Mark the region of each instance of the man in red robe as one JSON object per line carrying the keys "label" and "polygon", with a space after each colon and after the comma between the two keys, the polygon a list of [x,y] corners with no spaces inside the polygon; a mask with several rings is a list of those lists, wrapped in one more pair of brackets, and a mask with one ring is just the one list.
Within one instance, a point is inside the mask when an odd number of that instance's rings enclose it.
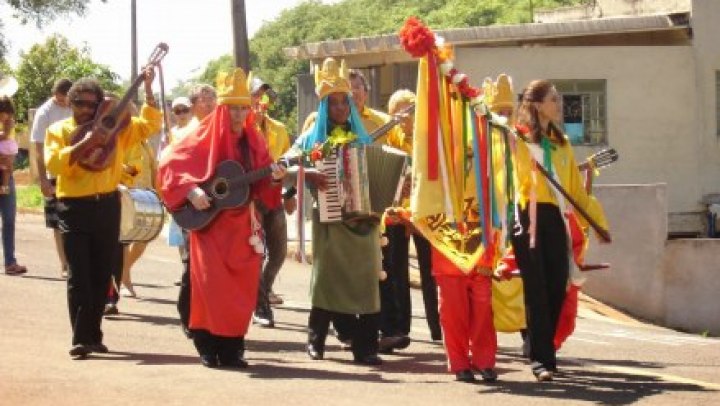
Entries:
{"label": "man in red robe", "polygon": [[[256,303],[260,270],[264,248],[260,238],[261,224],[253,203],[220,211],[208,225],[189,234],[191,291],[189,328],[193,333],[193,340],[203,364],[208,367],[222,366],[244,368],[248,365],[244,358],[244,340]],[[165,204],[172,211],[190,204],[196,210],[209,210],[214,200],[199,185],[212,178],[219,164],[228,160],[237,161],[246,171],[273,166],[272,179],[266,178],[251,184],[249,201],[263,200],[268,188],[279,188],[286,169],[273,164],[262,136],[256,132],[250,107],[251,101],[245,73],[237,67],[231,74],[220,73],[217,80],[218,104],[214,111],[201,122],[198,129],[170,147],[169,153],[163,157],[159,165],[158,184]]]}

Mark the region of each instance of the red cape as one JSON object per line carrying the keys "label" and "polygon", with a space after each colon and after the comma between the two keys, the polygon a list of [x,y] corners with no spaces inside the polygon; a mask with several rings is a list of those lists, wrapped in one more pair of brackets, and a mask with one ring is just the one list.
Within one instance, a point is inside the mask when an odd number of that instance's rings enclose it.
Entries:
{"label": "red cape", "polygon": [[[238,337],[246,334],[256,302],[262,256],[254,251],[249,242],[253,223],[251,205],[221,211],[212,223],[203,229],[190,232],[190,262],[191,291],[190,328],[206,330],[215,335],[227,337]],[[251,162],[244,162],[238,147],[239,136],[230,130],[230,119],[227,106],[218,106],[211,115],[202,121],[198,129],[173,145],[160,162],[158,173],[158,184],[167,207],[176,208],[185,203],[187,194],[195,185],[209,179],[214,173],[217,165],[224,160],[236,160],[249,170],[267,166],[272,162],[265,142],[255,130],[250,115],[243,132],[248,142]],[[253,184],[251,192],[255,198],[272,187],[268,178]]]}

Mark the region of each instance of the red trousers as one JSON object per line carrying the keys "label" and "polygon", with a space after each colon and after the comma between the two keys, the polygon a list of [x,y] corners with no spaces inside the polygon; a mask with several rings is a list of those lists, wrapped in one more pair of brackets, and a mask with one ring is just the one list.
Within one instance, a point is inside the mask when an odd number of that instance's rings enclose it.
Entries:
{"label": "red trousers", "polygon": [[440,321],[443,331],[444,343],[449,364],[449,371],[456,372],[472,368],[477,369],[494,368],[496,359],[497,343],[496,332],[493,323],[491,292],[492,292],[491,278],[474,272],[470,275],[458,274],[460,275],[435,274],[436,281],[439,289],[439,305]]}

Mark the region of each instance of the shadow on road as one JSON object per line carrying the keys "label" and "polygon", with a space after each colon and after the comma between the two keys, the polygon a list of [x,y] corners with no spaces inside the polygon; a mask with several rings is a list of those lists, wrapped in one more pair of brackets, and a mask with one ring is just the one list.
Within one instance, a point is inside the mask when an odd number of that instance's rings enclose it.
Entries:
{"label": "shadow on road", "polygon": [[146,353],[123,352],[116,351],[112,351],[107,354],[99,356],[97,358],[114,359],[112,360],[136,362],[139,365],[170,365],[193,364],[200,366],[200,359],[196,356],[168,354]]}
{"label": "shadow on road", "polygon": [[[639,375],[628,373],[597,371],[590,365],[584,365],[586,360],[579,360],[580,362],[564,362],[569,366],[563,367],[552,383],[537,383],[502,381],[502,375],[497,383],[480,391],[481,394],[498,393],[520,396],[587,401],[602,405],[622,405],[634,403],[644,398],[668,392],[715,392],[698,385],[665,381],[658,377]],[[640,368],[663,368],[658,364],[650,364],[641,362],[625,361],[617,362],[604,360],[596,362],[598,365],[617,366]]]}

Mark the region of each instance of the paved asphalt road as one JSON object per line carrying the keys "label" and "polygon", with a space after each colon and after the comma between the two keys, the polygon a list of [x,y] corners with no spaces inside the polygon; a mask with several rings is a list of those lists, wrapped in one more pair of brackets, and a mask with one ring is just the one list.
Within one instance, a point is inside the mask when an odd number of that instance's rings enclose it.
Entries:
{"label": "paved asphalt road", "polygon": [[247,338],[249,370],[212,370],[202,367],[192,345],[180,332],[175,306],[177,290],[173,283],[181,272],[177,252],[160,241],[153,242],[133,272],[139,298],[121,300],[120,315],[104,320],[103,327],[110,354],[93,356],[83,361],[72,361],[67,353],[70,346],[70,329],[66,307],[65,282],[59,278],[59,268],[49,231],[43,227],[42,215],[19,214],[17,230],[17,256],[31,271],[24,277],[0,276],[0,405],[194,404],[307,405],[329,404],[402,405],[495,404],[508,405],[555,404],[720,404],[720,341],[633,322],[620,321],[593,312],[594,306],[582,307],[577,330],[559,354],[561,373],[553,383],[537,384],[518,350],[520,342],[518,334],[500,334],[498,361],[499,383],[474,385],[455,382],[447,371],[442,344],[430,341],[418,292],[413,292],[414,316],[411,347],[395,355],[386,355],[384,365],[376,369],[351,364],[351,353],[343,352],[334,338],[329,336],[325,361],[312,361],[304,353],[305,328],[309,306],[308,297],[309,267],[287,262],[274,289],[284,297],[286,303],[276,309],[276,329],[251,328]]}

